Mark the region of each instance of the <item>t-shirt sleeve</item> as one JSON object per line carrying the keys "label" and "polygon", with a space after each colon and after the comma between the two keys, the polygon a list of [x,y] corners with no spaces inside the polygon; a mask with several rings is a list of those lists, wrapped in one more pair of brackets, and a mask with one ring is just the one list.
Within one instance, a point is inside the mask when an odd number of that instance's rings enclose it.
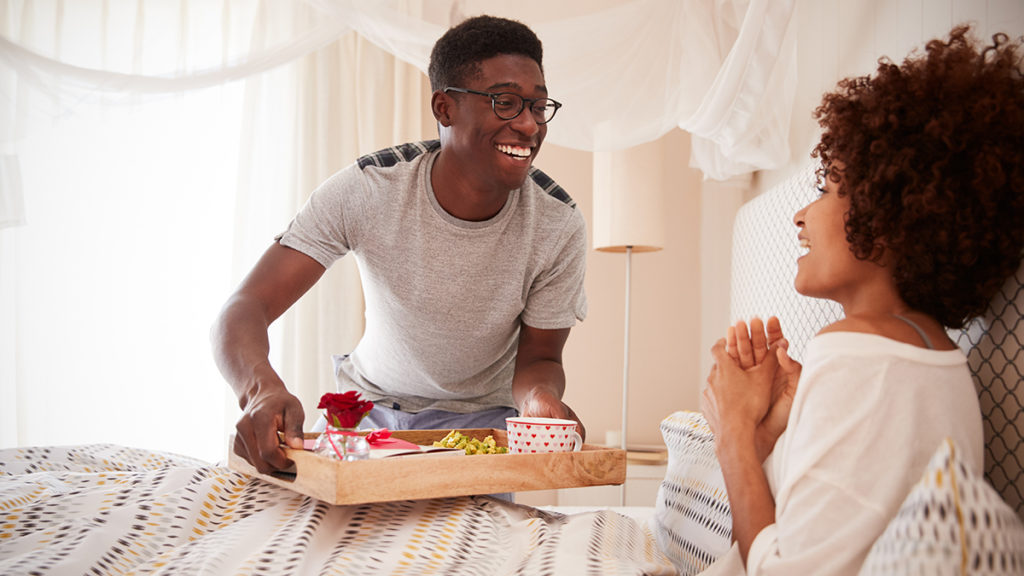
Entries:
{"label": "t-shirt sleeve", "polygon": [[559,329],[573,327],[577,321],[585,320],[587,309],[587,303],[584,287],[584,280],[586,264],[586,223],[578,209],[573,209],[564,229],[560,241],[555,244],[548,266],[537,277],[530,288],[522,319],[526,325],[541,329]]}
{"label": "t-shirt sleeve", "polygon": [[309,256],[327,268],[350,250],[357,232],[350,223],[360,220],[351,213],[357,208],[355,200],[359,196],[355,192],[361,189],[362,181],[360,169],[354,164],[328,178],[313,192],[303,207],[289,224],[286,230],[274,237],[281,245],[297,250]]}

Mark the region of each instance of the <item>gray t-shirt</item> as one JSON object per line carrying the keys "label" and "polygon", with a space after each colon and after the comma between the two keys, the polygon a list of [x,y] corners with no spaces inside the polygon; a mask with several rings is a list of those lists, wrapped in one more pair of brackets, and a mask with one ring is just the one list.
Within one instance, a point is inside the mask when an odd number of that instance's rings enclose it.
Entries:
{"label": "gray t-shirt", "polygon": [[437,140],[395,147],[364,157],[323,182],[279,239],[280,244],[305,253],[326,267],[351,251],[359,267],[365,300],[365,331],[357,347],[336,367],[339,390],[356,389],[374,402],[397,402],[404,411],[416,412],[430,408],[464,413],[513,404],[511,389],[520,323],[542,329],[567,329],[586,316],[586,300],[583,287],[586,243],[585,221],[572,200],[547,176],[534,168],[521,189],[511,191],[506,205],[491,219],[480,222],[462,221],[445,212],[436,199],[428,176],[440,149]]}

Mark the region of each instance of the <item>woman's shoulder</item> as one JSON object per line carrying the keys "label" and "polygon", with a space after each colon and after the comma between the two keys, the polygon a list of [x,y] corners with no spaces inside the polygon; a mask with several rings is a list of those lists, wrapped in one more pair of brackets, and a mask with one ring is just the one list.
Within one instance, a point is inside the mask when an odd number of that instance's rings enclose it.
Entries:
{"label": "woman's shoulder", "polygon": [[870,321],[862,317],[844,317],[822,328],[817,334],[820,335],[835,332],[879,333],[877,324]]}
{"label": "woman's shoulder", "polygon": [[921,348],[940,350],[954,350],[958,347],[950,340],[943,327],[936,321],[924,315],[916,315],[912,317],[902,317],[889,314],[863,315],[845,317],[824,327],[818,332],[818,336],[833,333],[846,333],[874,335]]}

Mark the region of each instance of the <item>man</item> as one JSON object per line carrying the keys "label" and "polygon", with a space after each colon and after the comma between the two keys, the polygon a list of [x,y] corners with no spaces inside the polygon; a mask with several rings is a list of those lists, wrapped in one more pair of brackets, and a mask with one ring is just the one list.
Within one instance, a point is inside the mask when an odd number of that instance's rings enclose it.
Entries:
{"label": "man", "polygon": [[431,107],[439,128],[440,140],[403,145],[363,157],[322,184],[228,300],[211,332],[217,364],[237,395],[243,414],[236,426],[235,451],[264,473],[291,465],[278,445],[278,430],[290,447],[301,448],[303,408],[269,364],[267,328],[317,281],[334,261],[350,252],[357,258],[366,299],[366,330],[350,355],[335,358],[339,390],[356,390],[376,404],[363,425],[396,429],[505,427],[504,417],[517,415],[579,419],[561,399],[566,382],[560,356],[571,327],[585,316],[584,276],[586,235],[584,218],[562,189],[532,165],[559,104],[549,99],[543,73],[541,43],[529,28],[514,21],[481,15],[452,28],[434,46],[430,61]]}

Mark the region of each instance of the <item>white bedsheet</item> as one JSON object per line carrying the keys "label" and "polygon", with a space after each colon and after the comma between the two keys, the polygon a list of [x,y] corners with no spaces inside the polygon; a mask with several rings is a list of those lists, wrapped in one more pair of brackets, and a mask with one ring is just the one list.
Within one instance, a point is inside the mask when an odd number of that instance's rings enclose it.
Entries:
{"label": "white bedsheet", "polygon": [[203,574],[250,573],[283,574],[560,574],[676,574],[675,569],[659,550],[646,523],[613,510],[577,510],[568,514],[512,504],[484,496],[393,502],[352,506],[331,505],[217,466],[181,456],[111,445],[0,449],[0,574],[174,573]]}

